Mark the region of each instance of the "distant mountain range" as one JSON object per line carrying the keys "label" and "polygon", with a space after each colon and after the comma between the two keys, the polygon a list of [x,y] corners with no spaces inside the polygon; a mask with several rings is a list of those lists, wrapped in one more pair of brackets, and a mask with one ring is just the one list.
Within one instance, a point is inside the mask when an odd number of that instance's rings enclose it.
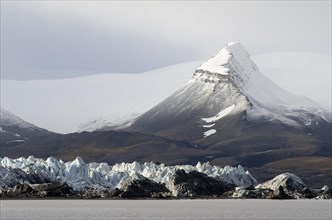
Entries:
{"label": "distant mountain range", "polygon": [[87,129],[93,132],[74,133],[65,135],[50,132],[26,122],[5,110],[1,109],[1,145],[0,157],[8,156],[13,158],[32,155],[45,158],[51,155],[66,160],[72,160],[78,155],[88,161],[106,162],[110,163],[138,161],[142,162],[149,161],[162,162],[170,165],[181,164],[195,164],[199,161],[223,166],[241,164],[251,170],[259,180],[265,180],[283,172],[290,171],[295,172],[309,184],[314,184],[319,180],[331,185],[332,179],[332,168],[328,165],[332,164],[331,113],[323,107],[307,98],[295,95],[281,88],[263,75],[240,43],[230,43],[215,56],[199,66],[195,71],[190,81],[158,104],[134,120],[130,117],[120,123],[92,123],[96,129]]}

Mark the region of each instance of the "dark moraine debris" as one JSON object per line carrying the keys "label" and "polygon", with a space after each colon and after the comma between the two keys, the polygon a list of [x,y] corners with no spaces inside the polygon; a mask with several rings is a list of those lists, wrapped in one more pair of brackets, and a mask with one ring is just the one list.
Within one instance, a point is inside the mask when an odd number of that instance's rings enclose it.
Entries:
{"label": "dark moraine debris", "polygon": [[34,187],[34,189],[40,197],[67,197],[73,194],[74,193],[72,188],[66,183],[61,183],[56,182],[52,183],[47,183],[39,184]]}
{"label": "dark moraine debris", "polygon": [[174,178],[170,181],[168,188],[171,188],[173,196],[180,197],[188,197],[211,196],[219,196],[226,192],[234,189],[234,185],[226,183],[220,180],[210,177],[205,174],[196,171],[192,171],[188,173],[181,169],[180,169],[175,172]]}
{"label": "dark moraine debris", "polygon": [[34,189],[29,185],[24,183],[22,184],[18,184],[14,186],[15,187],[9,189],[5,192],[3,193],[2,197],[9,197],[9,198],[13,197],[15,198],[26,197],[30,195],[34,194]]}
{"label": "dark moraine debris", "polygon": [[141,179],[135,179],[130,181],[126,183],[122,190],[123,190],[123,192],[119,194],[119,197],[126,198],[141,197],[139,198],[150,197],[155,197],[162,198],[170,196],[170,192],[169,191],[164,184],[161,184],[145,178]]}
{"label": "dark moraine debris", "polygon": [[293,199],[295,198],[286,193],[285,192],[282,186],[279,186],[279,188],[275,189],[272,194],[272,199]]}

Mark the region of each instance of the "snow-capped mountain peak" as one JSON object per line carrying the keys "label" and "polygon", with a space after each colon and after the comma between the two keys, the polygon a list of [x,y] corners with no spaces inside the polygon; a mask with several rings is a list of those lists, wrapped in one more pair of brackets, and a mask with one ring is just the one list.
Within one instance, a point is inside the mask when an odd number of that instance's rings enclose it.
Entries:
{"label": "snow-capped mountain peak", "polygon": [[226,65],[228,64],[229,60],[232,56],[231,53],[227,47],[225,47],[217,54],[204,63],[200,65],[197,69],[199,72],[199,70],[206,71],[213,73],[224,75],[229,75],[228,70],[229,72],[229,70]]}
{"label": "snow-capped mountain peak", "polygon": [[[251,108],[247,108],[247,106],[242,104],[241,110],[246,110],[250,119],[264,118],[268,118],[271,120],[277,120],[293,126],[300,126],[313,121],[313,117],[308,115],[303,116],[303,112],[309,112],[329,122],[331,121],[331,114],[321,106],[305,97],[295,95],[281,88],[261,73],[256,64],[251,60],[250,56],[243,46],[239,42],[234,42],[228,44],[216,55],[198,67],[193,77],[193,80],[201,80],[208,83],[226,83],[229,81],[245,96],[250,103]],[[300,122],[293,119],[295,115],[294,114],[300,113],[302,118]],[[237,102],[232,105],[238,104]]]}
{"label": "snow-capped mountain peak", "polygon": [[240,43],[236,42],[233,42],[228,44],[222,49],[214,56],[204,63],[197,68],[196,72],[208,72],[214,74],[225,75],[229,75],[230,79],[235,83],[237,87],[242,88],[250,77],[251,73],[258,70],[257,66],[252,62],[248,53]]}
{"label": "snow-capped mountain peak", "polygon": [[174,130],[174,127],[178,127],[180,131],[174,132],[174,136],[178,136],[179,133],[184,133],[183,124],[187,123],[189,127],[202,127],[205,129],[196,134],[184,134],[183,136],[188,140],[199,137],[209,138],[218,135],[220,129],[226,129],[226,124],[221,122],[231,117],[253,122],[280,123],[298,129],[307,130],[307,126],[317,125],[322,122],[326,127],[331,121],[331,114],[316,103],[307,98],[293,94],[281,88],[261,73],[259,69],[243,46],[238,42],[228,44],[213,57],[199,66],[195,71],[191,79],[185,86],[178,90],[162,102],[141,116],[132,124],[131,129],[142,132],[164,134],[169,134],[169,130]]}
{"label": "snow-capped mountain peak", "polygon": [[[303,105],[307,106],[308,105],[316,106],[317,104],[304,97],[296,96],[282,89],[262,74],[256,64],[251,59],[249,54],[241,44],[237,42],[233,42],[228,44],[214,56],[198,67],[193,77],[195,80],[199,77],[205,81],[208,82],[220,83],[223,76],[226,79],[231,81],[244,95],[248,97],[251,103],[258,102],[267,105],[293,106]],[[213,80],[213,77],[218,77],[218,80]]]}

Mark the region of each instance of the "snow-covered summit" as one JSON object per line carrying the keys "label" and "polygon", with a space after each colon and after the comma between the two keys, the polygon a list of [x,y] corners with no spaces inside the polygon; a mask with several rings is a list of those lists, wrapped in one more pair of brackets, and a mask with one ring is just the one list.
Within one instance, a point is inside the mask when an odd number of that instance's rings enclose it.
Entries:
{"label": "snow-covered summit", "polygon": [[[305,97],[295,95],[281,88],[261,73],[256,64],[251,60],[250,56],[243,46],[239,42],[234,42],[226,45],[220,52],[197,68],[192,80],[200,80],[207,83],[222,84],[227,84],[230,82],[245,96],[251,107],[243,103],[239,106],[242,106],[241,110],[246,110],[249,119],[277,120],[292,126],[297,126],[309,125],[319,118],[331,123],[331,114],[325,108]],[[238,99],[234,104],[239,105]],[[224,93],[229,91],[220,91]]]}
{"label": "snow-covered summit", "polygon": [[112,166],[105,163],[86,163],[79,157],[72,161],[64,162],[51,157],[46,160],[35,158],[31,156],[27,158],[22,157],[15,159],[5,157],[0,159],[0,186],[6,188],[25,181],[29,181],[29,179],[23,179],[16,174],[17,170],[23,171],[27,176],[31,175],[35,179],[45,179],[52,182],[65,182],[76,190],[80,190],[86,188],[122,188],[125,183],[129,180],[147,178],[158,183],[166,183],[171,180],[177,170],[182,169],[189,172],[194,170],[205,174],[211,177],[217,178],[226,182],[231,183],[237,186],[244,186],[253,185],[258,182],[254,179],[249,172],[244,170],[242,166],[235,167],[227,166],[223,168],[218,166],[213,166],[208,163],[202,164],[198,162],[196,166],[188,165],[167,166],[163,164],[158,165],[152,162],[148,163],[140,163],[136,162],[130,163],[119,163]]}
{"label": "snow-covered summit", "polygon": [[249,55],[245,49],[240,43],[236,42],[229,43],[214,56],[204,63],[200,65],[197,69],[197,71],[205,71],[216,74],[225,75],[230,75],[234,82],[239,83],[237,84],[244,83],[250,76],[251,72],[257,71],[257,67],[251,60]]}
{"label": "snow-covered summit", "polygon": [[229,45],[228,47],[228,45],[219,52],[214,56],[204,63],[200,65],[197,69],[198,70],[207,71],[213,73],[224,75],[229,75],[228,70],[229,72],[229,69],[227,65],[229,62],[229,60],[232,56],[230,49],[230,48],[233,44]]}

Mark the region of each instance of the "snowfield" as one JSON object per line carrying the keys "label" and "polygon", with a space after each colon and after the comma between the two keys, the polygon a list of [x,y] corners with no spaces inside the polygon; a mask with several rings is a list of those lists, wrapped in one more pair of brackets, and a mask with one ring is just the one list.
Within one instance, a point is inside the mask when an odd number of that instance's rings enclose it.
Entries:
{"label": "snowfield", "polygon": [[279,52],[269,53],[252,56],[252,60],[256,63],[262,73],[282,88],[293,93],[307,97],[323,105],[331,111],[332,94],[331,91],[332,72],[331,65],[332,59],[330,54],[322,54],[311,52],[287,52]]}
{"label": "snowfield", "polygon": [[[54,80],[33,80],[27,81],[1,80],[1,107],[5,108],[16,115],[33,124],[51,131],[62,133],[68,133],[80,131],[91,131],[108,126],[116,126],[129,123],[135,118],[149,109],[168,96],[188,81],[197,67],[202,63],[201,61],[193,62],[179,64],[138,74],[128,74],[118,73],[93,75],[84,77]],[[29,103],[29,108],[26,107],[26,103]]]}

